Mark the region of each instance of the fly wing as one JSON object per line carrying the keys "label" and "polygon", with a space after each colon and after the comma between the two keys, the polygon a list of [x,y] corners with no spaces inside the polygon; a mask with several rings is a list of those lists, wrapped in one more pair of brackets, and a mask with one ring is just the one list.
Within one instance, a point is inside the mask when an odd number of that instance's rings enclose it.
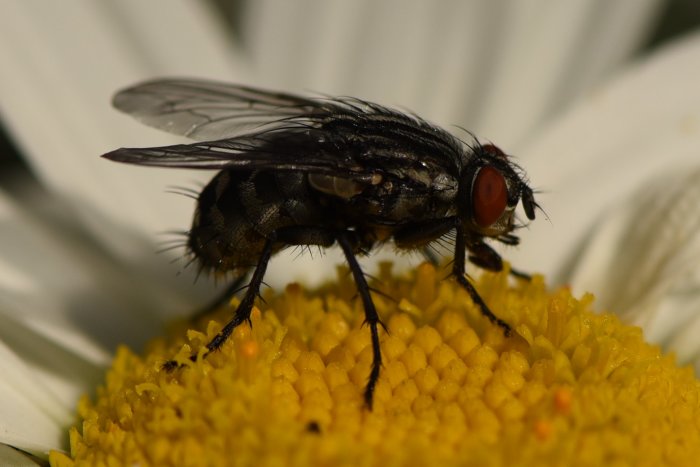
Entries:
{"label": "fly wing", "polygon": [[322,130],[293,126],[222,140],[148,148],[121,148],[103,155],[105,158],[118,162],[140,165],[176,168],[206,169],[273,170],[292,170],[343,176],[358,180],[371,177],[350,153],[339,153],[336,145],[328,139],[328,134]]}
{"label": "fly wing", "polygon": [[114,97],[114,106],[147,124],[202,141],[197,143],[153,148],[122,148],[104,155],[107,159],[140,165],[202,169],[274,170],[294,170],[325,174],[357,181],[393,178],[398,183],[429,188],[433,179],[444,173],[451,177],[459,175],[464,153],[461,143],[443,130],[415,116],[395,111],[377,104],[349,97],[321,98],[312,99],[285,93],[267,91],[244,86],[207,81],[179,79],[162,79],[141,84],[120,92]]}
{"label": "fly wing", "polygon": [[147,125],[199,141],[237,137],[252,132],[257,132],[283,125],[285,120],[302,116],[321,116],[331,111],[333,106],[328,101],[311,99],[287,93],[267,91],[250,87],[204,80],[170,78],[144,82],[118,92],[113,99],[113,107],[134,117]]}

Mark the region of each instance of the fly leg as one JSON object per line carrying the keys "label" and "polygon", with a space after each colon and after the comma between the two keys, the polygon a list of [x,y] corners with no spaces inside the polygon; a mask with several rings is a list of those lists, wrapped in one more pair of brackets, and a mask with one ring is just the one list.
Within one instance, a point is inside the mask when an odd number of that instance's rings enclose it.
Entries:
{"label": "fly leg", "polygon": [[359,240],[348,232],[338,233],[328,229],[305,227],[291,227],[279,232],[278,239],[289,245],[297,244],[331,246],[337,240],[345,255],[362,301],[365,312],[365,322],[370,328],[373,356],[372,367],[364,395],[365,402],[371,411],[374,391],[380,372],[382,362],[378,330],[378,326],[382,326],[386,330],[385,326],[380,320],[370,294],[370,289],[355,255],[354,248]]}
{"label": "fly leg", "polygon": [[506,336],[510,335],[511,331],[511,327],[507,323],[496,316],[488,307],[467,277],[465,265],[466,249],[469,247],[471,253],[469,258],[471,262],[486,269],[497,271],[502,270],[502,261],[499,255],[487,245],[479,241],[467,246],[467,241],[464,230],[459,223],[456,227],[456,234],[454,260],[452,273],[459,284],[467,291],[471,298],[481,311],[492,323],[497,325],[503,329]]}
{"label": "fly leg", "polygon": [[[205,356],[218,349],[224,344],[236,327],[246,321],[252,326],[250,318],[255,299],[257,296],[269,262],[276,244],[293,245],[310,245],[331,246],[334,241],[333,233],[325,229],[305,227],[290,227],[276,230],[266,241],[246,291],[233,317],[211,341],[206,345],[207,351],[204,355]],[[178,366],[177,362],[170,360],[163,365],[166,370],[171,370]],[[239,287],[234,283],[225,291],[231,294]],[[195,361],[198,354],[190,355],[190,360]]]}
{"label": "fly leg", "polygon": [[352,241],[347,232],[343,232],[336,237],[345,255],[362,301],[365,314],[365,322],[368,326],[370,330],[373,355],[372,367],[364,395],[365,402],[371,411],[373,403],[373,396],[376,384],[378,380],[382,363],[381,353],[378,330],[380,324],[386,332],[386,328],[380,320],[373,302],[370,295],[370,289],[358,262],[355,255]]}
{"label": "fly leg", "polygon": [[[252,326],[250,318],[255,299],[258,294],[267,266],[271,257],[276,239],[274,235],[267,239],[247,289],[233,317],[211,341],[206,345],[207,351],[204,355],[205,356],[221,347],[231,334],[236,327],[246,321]],[[179,366],[176,361],[170,360],[165,363],[163,367],[167,370],[171,370]],[[192,354],[189,359],[196,362],[197,354]]]}

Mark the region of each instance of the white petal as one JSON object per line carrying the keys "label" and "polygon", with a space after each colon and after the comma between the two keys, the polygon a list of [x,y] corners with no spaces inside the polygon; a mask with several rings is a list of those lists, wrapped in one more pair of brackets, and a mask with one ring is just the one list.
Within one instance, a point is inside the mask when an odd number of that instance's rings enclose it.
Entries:
{"label": "white petal", "polygon": [[[57,340],[97,364],[105,363],[107,355],[118,343],[128,341],[135,343],[141,342],[161,328],[162,320],[155,315],[143,315],[142,308],[147,299],[139,288],[131,285],[140,278],[138,270],[129,276],[95,243],[77,233],[63,230],[57,225],[43,223],[46,219],[31,216],[30,211],[21,211],[0,191],[0,222],[4,226],[0,231],[0,287],[3,291],[0,301],[4,313],[15,313],[15,318],[48,338]],[[59,330],[70,330],[70,334],[62,338]],[[64,212],[64,220],[70,219],[70,212]],[[54,208],[66,208],[60,204],[52,204]]]}
{"label": "white petal", "polygon": [[596,221],[606,209],[617,204],[632,192],[668,169],[691,167],[698,163],[700,151],[700,86],[700,35],[694,35],[662,50],[641,62],[570,109],[517,154],[534,187],[542,191],[536,197],[549,219],[539,212],[537,220],[519,232],[523,239],[520,247],[508,251],[507,258],[519,267],[543,272],[552,277],[573,258]]}
{"label": "white petal", "polygon": [[[133,285],[141,278],[137,270],[130,277],[97,244],[82,236],[46,222],[31,209],[20,210],[0,192],[0,331],[0,417],[0,443],[7,443],[36,453],[60,447],[65,438],[65,430],[71,422],[78,396],[91,392],[103,375],[103,368],[117,344],[127,342],[137,345],[161,331],[163,322],[153,310],[156,306]],[[63,206],[44,200],[46,207]],[[62,219],[67,222],[66,211]]]}
{"label": "white petal", "polygon": [[[0,381],[0,443],[11,445],[36,455],[45,455],[51,449],[60,448],[65,440],[66,428],[72,420],[71,408],[64,406],[44,385],[49,382],[35,372],[35,368],[28,368],[4,343],[0,341],[0,367],[3,377]],[[39,350],[48,350],[40,344]],[[61,371],[63,367],[56,367],[55,371]],[[83,375],[70,375],[74,377]],[[47,354],[41,354],[45,358]]]}
{"label": "white petal", "polygon": [[[130,277],[97,244],[74,232],[66,231],[66,225],[53,225],[31,208],[21,210],[0,192],[0,276],[0,375],[0,443],[9,444],[38,455],[45,455],[48,449],[62,447],[79,397],[92,392],[103,376],[104,368],[117,344],[127,342],[138,345],[162,331],[163,320],[154,311],[157,305],[134,286],[141,276],[137,270]],[[61,207],[44,199],[45,207]],[[61,219],[70,224],[65,212]]]}
{"label": "white petal", "polygon": [[[700,160],[695,169],[654,175],[627,199],[606,212],[594,229],[571,274],[571,282],[580,288],[597,291],[599,307],[618,312],[626,321],[643,327],[651,341],[665,344],[666,348],[677,351],[681,362],[695,361],[700,371],[700,347],[696,333],[700,328]],[[668,151],[674,151],[674,142],[669,142]]]}
{"label": "white petal", "polygon": [[551,3],[545,0],[534,2],[512,2],[511,7],[503,13],[504,18],[494,31],[499,37],[492,39],[498,44],[497,55],[490,66],[482,94],[477,101],[479,105],[474,111],[478,117],[473,130],[507,148],[520,142],[563,105],[606,76],[637,47],[644,36],[659,2],[655,1],[631,2],[595,2],[584,0]]}
{"label": "white petal", "polygon": [[[162,232],[186,228],[190,222],[193,208],[191,200],[165,192],[168,186],[190,186],[212,175],[200,172],[146,169],[121,165],[99,158],[100,154],[120,146],[168,144],[174,142],[173,137],[145,127],[111,108],[111,97],[117,89],[152,76],[167,74],[216,76],[242,80],[246,68],[203,2],[189,2],[184,0],[144,2],[132,0],[110,4],[78,0],[63,5],[32,2],[11,2],[6,5],[0,18],[0,97],[4,118],[37,172],[53,191],[73,201],[72,209],[100,242],[111,250],[123,267],[132,271],[131,284],[137,288],[147,288],[164,306],[179,310],[192,309],[192,297],[207,288],[204,280],[197,289],[190,286],[194,267],[177,277],[178,267],[170,264],[174,255],[155,255]],[[144,292],[137,290],[132,293],[138,297]]]}
{"label": "white petal", "polygon": [[[679,171],[673,170],[658,174],[646,181],[629,197],[606,211],[595,227],[571,274],[572,280],[578,286],[600,291],[598,298],[603,305],[641,325],[653,319],[642,308],[653,314],[658,302],[671,288],[687,294],[695,288],[683,283],[684,279],[692,279],[692,273],[700,273],[700,160],[694,170]],[[657,331],[654,337],[659,338],[667,333]],[[700,314],[700,307],[695,312]]]}
{"label": "white petal", "polygon": [[361,1],[346,2],[341,0],[281,2],[276,0],[251,1],[243,25],[245,40],[262,81],[270,86],[313,89],[325,92],[356,95],[372,100],[406,107],[424,116],[446,124],[460,124],[505,146],[514,144],[551,112],[605,77],[638,46],[662,2],[658,0],[603,2],[576,0],[554,3],[546,0],[514,1],[427,2],[420,0]]}
{"label": "white petal", "polygon": [[599,90],[569,112],[523,152],[524,164],[535,185],[544,191],[537,198],[552,222],[537,220],[525,231],[520,249],[507,256],[521,267],[531,265],[548,274],[559,272],[558,280],[570,283],[577,292],[590,291],[599,296],[598,307],[619,312],[629,322],[642,325],[650,339],[678,352],[681,362],[695,361],[700,370],[700,348],[695,337],[700,324],[700,89],[700,35],[696,34],[663,50],[629,70],[618,79]]}
{"label": "white petal", "polygon": [[102,240],[127,258],[135,261],[133,243],[111,232],[111,225],[123,225],[150,239],[157,232],[186,226],[191,214],[191,205],[163,192],[168,185],[189,185],[194,177],[186,172],[154,170],[120,166],[99,158],[100,154],[120,146],[172,143],[174,138],[146,128],[110,107],[111,97],[116,90],[152,76],[167,74],[216,76],[242,80],[243,60],[233,67],[235,52],[202,1],[171,0],[143,2],[135,0],[112,3],[79,0],[59,4],[54,2],[7,2],[0,17],[0,95],[3,117],[41,177],[55,191],[82,202],[82,218]]}
{"label": "white petal", "polygon": [[[116,300],[99,289],[99,271],[90,270],[89,264],[78,255],[71,255],[71,248],[57,236],[47,235],[40,226],[18,211],[12,203],[0,193],[0,319],[0,400],[0,441],[37,454],[45,453],[49,448],[58,448],[65,439],[65,429],[70,423],[79,396],[89,392],[102,377],[104,364],[109,360],[109,352],[119,340],[127,340],[131,332],[142,329],[134,324],[147,319],[134,317],[128,329],[119,332],[124,313],[132,309],[122,300]],[[91,308],[108,310],[113,305],[112,315],[100,317],[98,313],[90,313]]]}

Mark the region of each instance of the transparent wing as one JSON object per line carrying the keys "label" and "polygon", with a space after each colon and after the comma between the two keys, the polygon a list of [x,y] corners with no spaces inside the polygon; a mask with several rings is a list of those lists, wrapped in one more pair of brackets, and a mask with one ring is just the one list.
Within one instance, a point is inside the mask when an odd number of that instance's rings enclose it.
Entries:
{"label": "transparent wing", "polygon": [[348,177],[357,180],[371,180],[372,174],[364,171],[352,155],[340,155],[334,143],[323,130],[293,127],[282,130],[274,130],[221,140],[150,148],[121,148],[101,156],[117,162],[148,166],[200,169],[286,170],[292,170]]}
{"label": "transparent wing", "polygon": [[199,140],[195,143],[152,148],[123,148],[107,153],[103,157],[120,162],[141,165],[179,168],[251,170],[291,170],[326,174],[356,180],[376,180],[376,174],[394,178],[399,174],[397,182],[428,186],[430,181],[442,173],[459,174],[464,155],[462,143],[443,130],[415,116],[395,111],[374,103],[350,97],[307,98],[287,93],[267,91],[245,86],[206,81],[181,79],[162,79],[137,85],[120,92],[114,98],[115,107],[152,126]]}
{"label": "transparent wing", "polygon": [[200,141],[230,138],[253,132],[258,132],[284,125],[287,120],[302,116],[310,118],[330,113],[334,106],[331,102],[306,98],[292,94],[262,90],[250,87],[204,80],[168,78],[145,82],[118,92],[113,99],[114,107],[153,127]]}

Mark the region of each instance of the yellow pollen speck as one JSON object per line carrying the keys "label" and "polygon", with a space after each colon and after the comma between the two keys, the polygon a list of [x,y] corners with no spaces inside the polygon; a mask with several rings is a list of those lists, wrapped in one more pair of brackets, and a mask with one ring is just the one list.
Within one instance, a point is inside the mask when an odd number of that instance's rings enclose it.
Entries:
{"label": "yellow pollen speck", "polygon": [[[233,308],[222,309],[188,331],[184,326],[174,330],[171,338],[154,340],[143,358],[121,347],[94,401],[84,397],[77,408],[81,423],[70,430],[70,453],[51,452],[52,466],[322,465],[326,466],[387,465],[509,466],[570,465],[695,465],[700,456],[700,384],[690,368],[677,368],[673,357],[644,342],[640,329],[620,324],[614,315],[591,313],[592,296],[575,299],[567,288],[548,292],[540,276],[527,281],[509,279],[506,273],[485,273],[476,285],[484,300],[515,330],[509,338],[482,316],[463,289],[426,263],[406,277],[394,277],[383,264],[373,298],[388,332],[380,329],[383,368],[375,390],[373,411],[367,409],[362,397],[372,364],[370,336],[353,282],[342,272],[337,282],[312,293],[293,283],[281,294],[268,294],[251,316],[252,328],[244,322],[221,349],[204,358],[205,345],[230,318]],[[163,362],[174,358],[185,366],[170,373],[162,369]],[[192,350],[200,356],[196,362],[188,360]]]}

